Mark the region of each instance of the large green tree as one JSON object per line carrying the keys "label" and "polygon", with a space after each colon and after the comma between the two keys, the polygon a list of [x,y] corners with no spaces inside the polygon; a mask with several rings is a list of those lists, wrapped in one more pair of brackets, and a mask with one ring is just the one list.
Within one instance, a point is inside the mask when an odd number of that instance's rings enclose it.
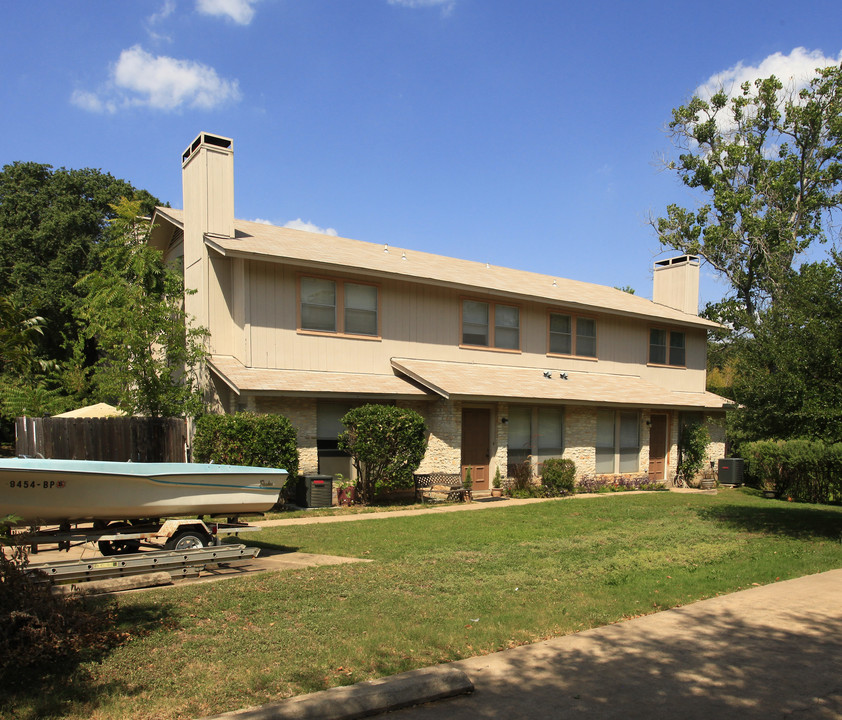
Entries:
{"label": "large green tree", "polygon": [[206,330],[191,325],[183,307],[184,288],[181,274],[164,263],[161,253],[147,244],[150,223],[140,216],[141,202],[124,199],[112,207],[115,215],[101,253],[101,268],[86,275],[77,285],[82,297],[79,315],[83,323],[86,337],[96,341],[100,356],[93,370],[93,381],[98,398],[114,401],[126,412],[154,417],[196,415],[203,411],[199,377],[205,355]]}
{"label": "large green tree", "polygon": [[744,343],[737,358],[733,390],[739,407],[734,412],[732,428],[735,441],[804,438],[842,443],[842,286],[842,263],[835,253],[832,261],[804,264],[786,282],[774,304],[760,315],[753,337]]}
{"label": "large green tree", "polygon": [[[99,267],[99,251],[105,239],[109,220],[114,217],[113,205],[123,196],[139,200],[142,212],[148,215],[159,201],[145,191],[136,189],[129,183],[99,170],[54,168],[48,165],[31,162],[16,162],[5,166],[0,173],[0,296],[13,302],[29,316],[44,318],[46,331],[37,341],[36,353],[45,359],[64,362],[73,357],[80,331],[75,311],[81,296],[76,284],[81,277]],[[91,363],[95,357],[96,348],[88,344],[81,362]]]}
{"label": "large green tree", "polygon": [[737,331],[753,332],[760,314],[782,294],[797,258],[814,243],[827,241],[830,216],[842,203],[842,68],[830,67],[818,70],[811,83],[800,91],[788,90],[775,76],[742,85],[741,92],[730,98],[723,90],[707,99],[697,96],[674,111],[669,127],[681,156],[668,164],[686,186],[702,191],[706,201],[691,210],[674,204],[668,207],[666,216],[652,221],[663,246],[701,256],[730,283],[731,291],[723,301],[708,307],[707,314]]}

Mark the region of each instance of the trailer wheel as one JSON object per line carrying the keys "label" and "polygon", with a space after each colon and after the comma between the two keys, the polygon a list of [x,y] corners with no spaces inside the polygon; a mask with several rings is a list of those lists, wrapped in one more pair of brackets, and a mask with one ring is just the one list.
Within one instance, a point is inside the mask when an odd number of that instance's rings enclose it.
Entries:
{"label": "trailer wheel", "polygon": [[[103,556],[110,556],[117,555],[132,554],[140,552],[140,540],[136,539],[126,539],[128,540],[98,541],[98,549]],[[129,527],[128,523],[117,523],[109,526],[110,529],[115,529]]]}
{"label": "trailer wheel", "polygon": [[166,550],[175,550],[179,551],[200,548],[207,546],[210,540],[206,533],[199,530],[188,530],[179,531],[172,535],[164,546]]}

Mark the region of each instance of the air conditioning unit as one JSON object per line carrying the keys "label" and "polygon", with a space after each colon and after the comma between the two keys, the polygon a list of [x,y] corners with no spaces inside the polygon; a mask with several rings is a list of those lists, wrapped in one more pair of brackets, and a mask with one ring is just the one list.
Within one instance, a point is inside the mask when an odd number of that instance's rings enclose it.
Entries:
{"label": "air conditioning unit", "polygon": [[720,458],[718,461],[718,479],[720,484],[733,485],[742,485],[744,480],[744,459],[740,458]]}

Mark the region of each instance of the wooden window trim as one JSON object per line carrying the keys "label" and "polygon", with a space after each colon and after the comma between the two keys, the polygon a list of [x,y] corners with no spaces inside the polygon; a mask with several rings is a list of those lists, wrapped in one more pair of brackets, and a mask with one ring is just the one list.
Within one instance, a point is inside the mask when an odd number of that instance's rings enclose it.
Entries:
{"label": "wooden window trim", "polygon": [[[596,362],[599,358],[599,340],[600,336],[599,327],[599,317],[588,314],[579,314],[551,308],[547,310],[546,317],[546,344],[548,357],[568,358]],[[572,353],[559,353],[550,351],[551,331],[551,315],[561,315],[571,317],[571,344],[573,349]],[[580,355],[575,352],[576,348],[576,324],[579,318],[590,320],[594,321],[596,330],[595,341],[595,356]]]}
{"label": "wooden window trim", "polygon": [[[514,354],[522,354],[523,329],[522,325],[523,307],[517,303],[499,302],[471,296],[459,296],[459,349],[478,350]],[[465,301],[487,304],[489,309],[488,318],[488,327],[489,345],[476,345],[463,343],[463,314]],[[494,347],[495,325],[494,318],[496,306],[511,307],[518,309],[518,349]]]}
{"label": "wooden window trim", "polygon": [[[677,330],[666,327],[654,325],[649,327],[649,335],[647,339],[647,366],[659,368],[687,369],[687,332],[684,330]],[[651,330],[663,330],[666,334],[666,351],[667,363],[656,363],[651,361]],[[684,363],[681,365],[668,363],[670,352],[670,342],[672,333],[681,333],[684,337]]]}
{"label": "wooden window trim", "polygon": [[[367,281],[362,281],[350,278],[338,278],[333,276],[303,273],[297,275],[296,290],[296,330],[298,334],[303,335],[326,337],[338,337],[350,339],[377,341],[382,341],[381,322],[382,288],[380,284]],[[301,291],[301,280],[305,278],[309,278],[334,282],[336,291],[335,311],[336,317],[336,331],[327,331],[304,329],[301,325],[301,310],[302,306]],[[377,331],[375,335],[348,333],[344,332],[345,316],[345,305],[344,300],[346,283],[357,285],[363,285],[376,288],[377,292]]]}

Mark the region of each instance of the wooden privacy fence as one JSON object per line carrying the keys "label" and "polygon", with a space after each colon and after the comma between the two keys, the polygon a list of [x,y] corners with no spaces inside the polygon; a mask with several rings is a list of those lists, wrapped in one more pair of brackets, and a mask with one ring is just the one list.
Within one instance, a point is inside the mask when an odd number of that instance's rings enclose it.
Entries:
{"label": "wooden privacy fence", "polygon": [[187,458],[187,435],[186,420],[178,418],[143,418],[135,417],[113,418],[37,418],[21,417],[16,419],[16,454],[43,458],[112,461],[157,462],[185,462]]}

